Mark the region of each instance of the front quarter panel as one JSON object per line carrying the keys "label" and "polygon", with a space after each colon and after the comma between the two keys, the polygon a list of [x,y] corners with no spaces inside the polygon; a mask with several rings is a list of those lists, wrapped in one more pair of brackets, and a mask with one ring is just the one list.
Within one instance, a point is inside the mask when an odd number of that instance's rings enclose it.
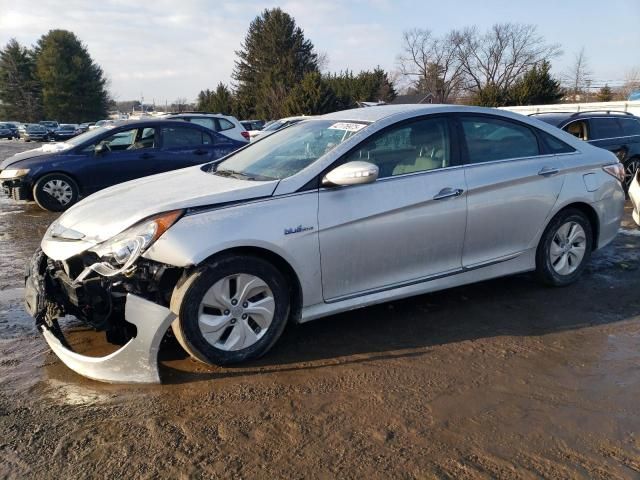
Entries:
{"label": "front quarter panel", "polygon": [[188,214],[167,231],[143,256],[149,259],[179,267],[187,267],[201,264],[213,255],[233,248],[252,247],[264,249],[276,254],[286,260],[297,275],[301,285],[305,305],[322,302],[317,216],[318,204],[318,191],[307,192],[251,201],[238,205],[218,208],[214,207],[208,211],[199,211]]}

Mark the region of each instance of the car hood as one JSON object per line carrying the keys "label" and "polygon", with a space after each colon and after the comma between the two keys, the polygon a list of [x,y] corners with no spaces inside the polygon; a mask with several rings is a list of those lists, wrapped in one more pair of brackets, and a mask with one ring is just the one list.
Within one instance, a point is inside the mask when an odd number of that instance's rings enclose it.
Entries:
{"label": "car hood", "polygon": [[49,157],[63,151],[67,150],[72,147],[69,144],[56,143],[44,145],[38,148],[25,151],[16,154],[6,159],[0,163],[0,171],[5,169],[20,161],[40,157]]}
{"label": "car hood", "polygon": [[[151,176],[110,187],[86,198],[65,212],[48,230],[42,245],[46,254],[57,260],[63,260],[112,237],[138,222],[153,215],[167,211],[221,204],[271,196],[277,187],[278,181],[258,182],[218,176],[202,171],[201,165]],[[67,241],[56,241],[50,237],[53,230],[60,232],[62,237],[68,237]]]}

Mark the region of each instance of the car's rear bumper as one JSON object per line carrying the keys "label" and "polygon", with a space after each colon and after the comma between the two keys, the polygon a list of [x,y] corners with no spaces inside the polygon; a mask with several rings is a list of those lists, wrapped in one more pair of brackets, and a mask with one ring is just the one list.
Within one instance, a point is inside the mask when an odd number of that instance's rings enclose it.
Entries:
{"label": "car's rear bumper", "polygon": [[136,327],[136,333],[127,343],[116,351],[103,357],[92,357],[79,354],[69,347],[57,323],[57,317],[66,314],[68,304],[79,306],[81,286],[68,285],[63,288],[56,288],[57,280],[47,269],[47,256],[39,251],[34,256],[27,270],[25,282],[25,308],[35,319],[38,328],[53,351],[65,365],[79,374],[96,380],[113,383],[160,383],[157,356],[162,338],[176,316],[169,309],[131,293],[126,295],[124,311],[124,319]]}

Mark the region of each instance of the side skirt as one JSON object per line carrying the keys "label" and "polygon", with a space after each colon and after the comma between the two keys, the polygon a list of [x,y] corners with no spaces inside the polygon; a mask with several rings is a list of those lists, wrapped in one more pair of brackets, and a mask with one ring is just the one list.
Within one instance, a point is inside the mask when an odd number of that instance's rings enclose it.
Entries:
{"label": "side skirt", "polygon": [[416,280],[397,286],[334,299],[324,303],[308,306],[303,308],[299,323],[303,323],[326,316],[377,304],[446,289],[508,275],[535,270],[535,248],[499,260],[488,263],[465,268],[451,273]]}

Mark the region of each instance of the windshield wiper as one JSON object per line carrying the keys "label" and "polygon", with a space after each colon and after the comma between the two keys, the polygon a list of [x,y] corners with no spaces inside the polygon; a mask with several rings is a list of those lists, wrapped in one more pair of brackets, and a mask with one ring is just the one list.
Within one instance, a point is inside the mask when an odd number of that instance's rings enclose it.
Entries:
{"label": "windshield wiper", "polygon": [[217,169],[212,173],[222,176],[227,177],[231,177],[239,179],[254,180],[255,180],[255,178],[245,173],[233,170],[227,169]]}

